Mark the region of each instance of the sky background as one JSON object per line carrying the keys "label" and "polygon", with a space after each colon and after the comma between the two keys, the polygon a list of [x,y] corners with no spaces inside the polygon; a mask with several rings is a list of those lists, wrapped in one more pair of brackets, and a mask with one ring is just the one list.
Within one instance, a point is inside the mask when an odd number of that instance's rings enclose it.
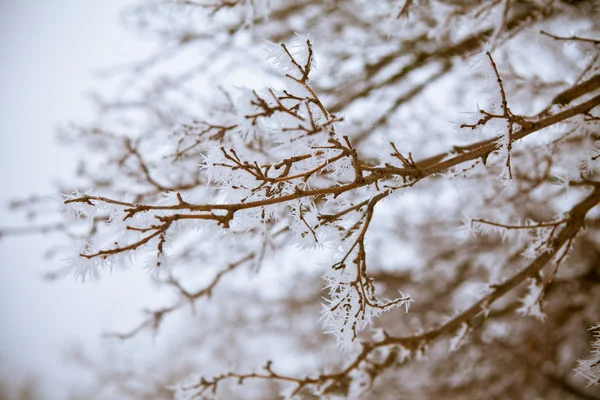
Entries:
{"label": "sky background", "polygon": [[[1,185],[0,196],[0,227],[24,226],[25,221],[21,215],[11,214],[7,208],[9,200],[37,194],[52,194],[56,182],[67,181],[73,170],[77,156],[73,149],[60,147],[56,138],[56,128],[71,121],[82,121],[94,114],[86,95],[91,89],[110,86],[109,82],[102,81],[96,73],[98,69],[141,58],[150,51],[149,44],[121,27],[119,15],[128,2],[121,0],[0,0],[0,163]],[[39,376],[43,398],[52,399],[64,398],[66,389],[77,377],[65,359],[65,352],[73,342],[98,351],[101,333],[107,330],[123,330],[139,317],[144,304],[144,294],[151,290],[146,280],[138,279],[139,271],[119,272],[90,284],[77,283],[70,277],[54,282],[42,281],[43,273],[60,267],[60,260],[46,260],[43,253],[52,245],[51,237],[37,236],[0,238],[0,378],[14,382],[29,376]]]}

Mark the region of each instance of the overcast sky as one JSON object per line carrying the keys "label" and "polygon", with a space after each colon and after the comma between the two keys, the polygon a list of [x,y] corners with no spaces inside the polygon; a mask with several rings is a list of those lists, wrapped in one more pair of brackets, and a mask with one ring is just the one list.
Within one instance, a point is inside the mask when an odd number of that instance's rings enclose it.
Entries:
{"label": "overcast sky", "polygon": [[[96,69],[143,57],[150,49],[133,34],[120,27],[119,12],[128,2],[121,0],[0,0],[0,106],[0,172],[2,176],[0,195],[0,227],[23,225],[24,220],[7,212],[6,205],[9,200],[35,194],[52,193],[53,182],[67,180],[75,163],[74,152],[59,147],[55,138],[55,128],[69,121],[86,119],[93,112],[85,95],[89,90],[107,84],[93,75]],[[63,398],[65,388],[73,380],[64,362],[64,352],[70,342],[82,343],[92,347],[97,344],[99,336],[105,330],[119,330],[138,315],[143,303],[144,284],[132,284],[132,276],[139,272],[114,274],[96,283],[82,285],[68,277],[58,282],[42,282],[42,273],[58,266],[58,261],[50,262],[42,257],[50,242],[47,237],[33,237],[0,239],[0,374],[15,378],[31,374],[41,376],[44,399]]]}

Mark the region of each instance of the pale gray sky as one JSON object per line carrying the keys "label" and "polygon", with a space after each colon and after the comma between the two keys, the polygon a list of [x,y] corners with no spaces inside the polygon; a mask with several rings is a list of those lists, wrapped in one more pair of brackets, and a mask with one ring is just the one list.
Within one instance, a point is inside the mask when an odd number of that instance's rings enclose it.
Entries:
{"label": "pale gray sky", "polygon": [[[76,156],[72,150],[59,148],[55,137],[55,127],[71,120],[84,120],[91,115],[92,109],[84,94],[90,89],[106,85],[92,74],[96,69],[140,58],[149,51],[148,44],[120,27],[119,12],[129,3],[123,0],[1,0],[0,5],[0,168],[2,187],[0,194],[0,227],[23,225],[24,221],[6,210],[6,204],[12,198],[52,192],[53,182],[68,180]],[[132,283],[139,272],[113,274],[97,283],[82,285],[69,277],[58,282],[48,283],[41,280],[42,273],[60,265],[56,262],[50,263],[42,257],[51,242],[48,237],[0,238],[0,373],[17,378],[29,373],[42,376],[44,399],[64,398],[65,387],[73,381],[73,375],[65,365],[63,354],[69,342],[81,342],[94,348],[104,330],[120,330],[138,316],[144,302],[144,283]]]}

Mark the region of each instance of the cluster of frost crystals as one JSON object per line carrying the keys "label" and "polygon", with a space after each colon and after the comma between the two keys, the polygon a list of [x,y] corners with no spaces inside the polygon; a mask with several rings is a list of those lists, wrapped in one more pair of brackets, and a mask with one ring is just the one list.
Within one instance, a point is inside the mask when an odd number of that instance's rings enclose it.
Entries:
{"label": "cluster of frost crystals", "polygon": [[515,311],[521,315],[534,317],[542,322],[545,320],[546,316],[542,309],[542,297],[544,289],[541,279],[531,278],[529,279],[528,292],[521,300],[522,306]]}
{"label": "cluster of frost crystals", "polygon": [[292,203],[289,212],[292,218],[292,223],[289,228],[295,233],[292,239],[292,242],[297,243],[300,248],[313,248],[323,242],[323,238],[320,230],[318,226],[319,224],[317,212],[314,204],[303,204],[300,200],[296,203]]}
{"label": "cluster of frost crystals", "polygon": [[523,257],[528,260],[534,260],[542,254],[551,250],[549,243],[549,239],[553,231],[551,227],[545,227],[533,230],[532,238],[528,245],[522,253]]}
{"label": "cluster of frost crystals", "polygon": [[[85,282],[98,279],[103,271],[110,272],[114,267],[127,263],[132,263],[137,254],[141,254],[145,269],[155,278],[167,271],[172,267],[171,257],[164,248],[158,249],[158,238],[152,239],[138,249],[126,251],[118,250],[144,238],[148,234],[131,228],[146,228],[156,223],[155,215],[148,212],[140,212],[130,216],[124,212],[124,206],[117,206],[95,199],[85,201],[76,201],[68,203],[62,207],[61,211],[66,218],[81,223],[81,233],[86,239],[77,243],[68,256],[63,259],[65,266],[61,271],[63,275],[71,274],[78,280]],[[176,192],[166,192],[161,195],[154,205],[161,206],[173,205],[178,203]],[[92,192],[81,193],[76,191],[68,195],[63,196],[66,201],[83,198]],[[165,210],[162,215],[175,214],[175,210]],[[164,233],[168,243],[172,237],[172,233]],[[192,220],[191,224],[199,223]]]}
{"label": "cluster of frost crystals", "polygon": [[[65,205],[59,210],[66,218],[69,221],[85,221],[86,227],[91,228],[96,211],[93,205],[86,202],[73,202]],[[79,198],[83,196],[90,195],[91,190],[84,193],[76,190],[69,194],[63,194],[63,200],[67,201]]]}
{"label": "cluster of frost crystals", "polygon": [[74,246],[70,254],[62,259],[64,266],[58,273],[61,276],[72,275],[76,281],[84,283],[91,281],[98,280],[103,272],[111,272],[115,266],[119,265],[122,260],[119,254],[111,257],[97,257],[91,258],[83,257],[82,255],[94,253],[99,250],[93,247],[90,243],[82,242]]}
{"label": "cluster of frost crystals", "polygon": [[[290,76],[299,79],[303,78],[301,73],[297,67],[290,59],[290,54],[298,65],[305,66],[309,57],[309,50],[307,46],[308,36],[296,34],[292,40],[286,45],[288,52],[286,52],[282,44],[269,43],[269,53],[267,59],[271,64],[275,71],[285,77]],[[316,65],[312,57],[310,68],[314,68]]]}
{"label": "cluster of frost crystals", "polygon": [[[122,216],[117,208],[109,204],[101,202],[72,202],[62,206],[60,212],[69,223],[78,223],[79,234],[87,238],[76,241],[68,256],[63,258],[64,267],[58,274],[65,275],[72,274],[75,279],[85,283],[99,278],[101,271],[110,271],[122,261],[120,255],[97,257],[83,257],[87,255],[94,254],[106,247],[106,243],[118,243],[129,233],[125,228],[126,224],[122,224]],[[63,196],[64,202],[90,195],[91,191],[84,193],[76,191]],[[92,231],[98,231],[94,236],[88,234]],[[99,224],[108,229],[98,229]]]}
{"label": "cluster of frost crystals", "polygon": [[361,330],[368,326],[371,321],[372,315],[365,315],[361,318],[357,318],[355,310],[360,309],[358,294],[350,284],[356,278],[356,274],[353,274],[346,268],[339,270],[329,268],[323,277],[326,283],[326,289],[328,289],[330,296],[322,306],[322,320],[325,333],[332,334],[335,336],[337,345],[342,349],[350,352],[356,350],[358,346],[358,341],[355,341],[356,332]]}
{"label": "cluster of frost crystals", "polygon": [[100,273],[98,264],[95,260],[82,257],[78,254],[92,251],[88,243],[83,243],[82,245],[75,248],[72,255],[63,260],[65,266],[62,272],[66,275],[71,273],[75,279],[84,283],[91,280],[96,280],[100,277]]}
{"label": "cluster of frost crystals", "polygon": [[343,351],[351,353],[360,349],[360,340],[357,335],[372,325],[374,319],[380,316],[382,312],[405,306],[405,312],[408,312],[412,298],[399,291],[399,298],[385,304],[373,298],[369,298],[369,304],[364,303],[363,296],[371,296],[372,292],[362,293],[358,289],[363,283],[357,283],[361,278],[357,278],[357,272],[351,268],[346,267],[338,269],[329,268],[323,277],[326,283],[326,288],[329,292],[329,297],[322,306],[322,323],[325,333],[334,335],[337,345]]}
{"label": "cluster of frost crystals", "polygon": [[594,341],[592,344],[591,358],[584,360],[578,360],[578,367],[575,369],[576,373],[584,377],[587,381],[588,387],[594,385],[600,385],[600,324],[599,324],[589,329],[594,331]]}

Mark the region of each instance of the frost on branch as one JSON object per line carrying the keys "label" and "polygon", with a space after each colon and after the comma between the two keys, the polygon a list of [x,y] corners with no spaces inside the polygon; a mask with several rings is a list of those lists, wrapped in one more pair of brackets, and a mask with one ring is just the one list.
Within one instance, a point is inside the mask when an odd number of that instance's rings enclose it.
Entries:
{"label": "frost on branch", "polygon": [[543,322],[546,317],[542,309],[542,303],[543,287],[541,283],[541,278],[530,278],[529,282],[527,295],[522,299],[521,298],[522,306],[516,310],[521,315],[531,316]]}
{"label": "frost on branch", "polygon": [[584,377],[587,381],[589,386],[596,385],[600,385],[600,325],[597,325],[589,329],[594,332],[594,340],[592,343],[592,357],[588,359],[578,361],[579,366],[575,369],[576,373]]}
{"label": "frost on branch", "polygon": [[[324,306],[323,317],[325,330],[335,335],[341,348],[349,349],[360,333],[383,312],[403,306],[407,312],[411,298],[402,293],[394,299],[383,301],[376,298],[374,280],[368,276],[366,245],[366,236],[377,204],[392,192],[369,184],[379,178],[375,167],[363,162],[347,136],[341,136],[336,130],[337,117],[329,113],[308,82],[314,63],[312,45],[309,39],[299,37],[292,46],[278,45],[270,57],[290,85],[284,91],[246,92],[242,99],[246,104],[235,107],[234,112],[245,113],[232,119],[247,123],[205,124],[201,134],[216,130],[221,143],[208,139],[202,171],[220,192],[224,203],[194,205],[175,191],[166,192],[155,204],[143,205],[79,193],[67,197],[65,202],[78,217],[99,215],[106,207],[120,209],[120,216],[111,215],[106,224],[125,223],[124,229],[128,234],[92,250],[81,252],[80,257],[86,260],[112,260],[126,253],[151,250],[147,268],[155,275],[167,270],[169,258],[167,248],[172,240],[172,232],[183,224],[204,222],[232,233],[255,231],[261,235],[268,235],[269,226],[277,224],[287,213],[290,231],[295,233],[294,241],[306,246],[323,245],[336,248],[341,255],[325,275],[329,298]],[[274,144],[269,155],[258,151],[247,145],[258,138]],[[411,156],[407,159],[393,146],[395,155],[406,168],[416,169]],[[224,135],[231,130],[233,134],[228,146],[222,145],[221,131]],[[332,242],[332,230],[342,230],[341,243]],[[345,192],[354,191],[365,200],[356,203]],[[402,181],[414,183],[414,178],[404,176]],[[278,158],[281,154],[300,154],[292,157]],[[84,278],[92,272],[79,273]],[[347,175],[339,172],[348,169]]]}
{"label": "frost on branch", "polygon": [[328,271],[324,277],[326,282],[326,288],[329,292],[329,297],[323,306],[322,313],[323,326],[326,333],[333,334],[339,347],[345,351],[353,351],[359,348],[358,334],[366,328],[373,324],[373,319],[379,317],[383,312],[402,307],[408,312],[411,301],[411,297],[400,292],[396,299],[383,301],[379,300],[375,297],[373,284],[368,277],[361,277],[355,272],[349,272],[345,268]]}

